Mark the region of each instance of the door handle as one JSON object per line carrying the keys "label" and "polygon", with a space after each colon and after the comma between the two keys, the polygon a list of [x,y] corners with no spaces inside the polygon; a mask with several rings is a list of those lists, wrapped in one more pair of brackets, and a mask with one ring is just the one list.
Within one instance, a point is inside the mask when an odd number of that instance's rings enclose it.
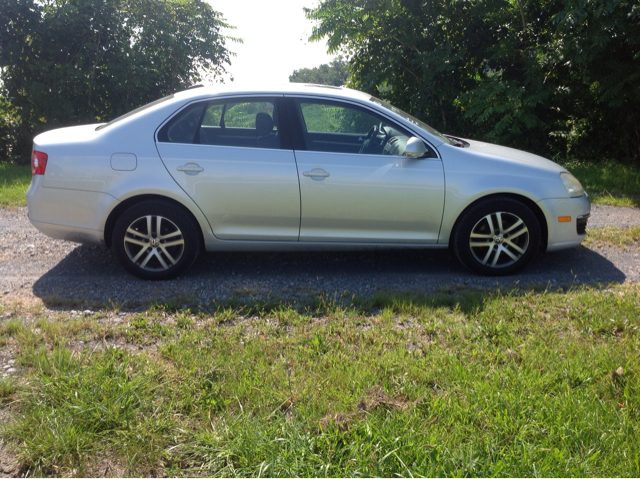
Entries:
{"label": "door handle", "polygon": [[316,178],[325,178],[330,176],[330,174],[324,170],[320,168],[315,168],[310,171],[306,171],[302,174],[307,177]]}
{"label": "door handle", "polygon": [[177,167],[177,170],[182,172],[189,173],[198,173],[204,171],[204,169],[197,164],[195,163],[187,163],[186,165]]}

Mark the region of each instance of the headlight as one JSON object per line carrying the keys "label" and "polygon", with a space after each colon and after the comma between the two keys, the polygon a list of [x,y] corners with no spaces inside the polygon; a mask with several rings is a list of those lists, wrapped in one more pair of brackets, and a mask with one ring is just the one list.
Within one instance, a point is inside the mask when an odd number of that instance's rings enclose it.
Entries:
{"label": "headlight", "polygon": [[582,186],[578,180],[571,174],[567,172],[564,172],[560,174],[563,183],[570,197],[574,198],[584,196],[585,192]]}

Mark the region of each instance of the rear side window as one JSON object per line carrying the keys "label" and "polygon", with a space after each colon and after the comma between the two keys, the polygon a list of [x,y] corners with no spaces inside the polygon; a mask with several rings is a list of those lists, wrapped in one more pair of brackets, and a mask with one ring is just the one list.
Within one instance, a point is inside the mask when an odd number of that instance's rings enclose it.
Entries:
{"label": "rear side window", "polygon": [[205,103],[197,103],[182,110],[175,116],[162,128],[158,134],[158,139],[160,142],[181,143],[194,143],[196,139],[197,134],[201,121],[202,113]]}
{"label": "rear side window", "polygon": [[275,99],[269,98],[238,98],[207,102],[202,102],[186,108],[174,116],[158,133],[158,141],[163,142],[199,144],[205,145],[277,149],[282,147],[278,127],[278,113]]}

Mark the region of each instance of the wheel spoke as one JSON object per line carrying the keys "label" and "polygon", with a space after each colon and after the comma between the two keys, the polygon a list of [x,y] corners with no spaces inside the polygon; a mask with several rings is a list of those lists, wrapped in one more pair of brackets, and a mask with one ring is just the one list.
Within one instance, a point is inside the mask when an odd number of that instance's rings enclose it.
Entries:
{"label": "wheel spoke", "polygon": [[486,234],[474,233],[472,232],[470,236],[471,238],[482,239],[493,239],[494,235],[490,234]]}
{"label": "wheel spoke", "polygon": [[495,248],[495,244],[493,243],[491,243],[489,247],[489,249],[484,258],[481,262],[483,265],[487,265],[486,264],[489,259],[491,254]]}
{"label": "wheel spoke", "polygon": [[518,253],[523,254],[525,253],[525,250],[520,247],[514,243],[510,240],[505,240],[505,244],[506,243],[512,248],[518,252]]}
{"label": "wheel spoke", "polygon": [[148,237],[151,238],[153,237],[152,222],[152,216],[146,216],[147,230]]}
{"label": "wheel spoke", "polygon": [[526,226],[523,226],[521,229],[514,233],[509,236],[510,239],[520,236],[523,234],[528,233],[528,230]]}
{"label": "wheel spoke", "polygon": [[125,242],[133,244],[147,248],[146,247],[148,246],[148,242],[138,240],[138,239],[127,237],[125,237]]}
{"label": "wheel spoke", "polygon": [[501,245],[497,245],[499,246],[496,249],[496,253],[493,260],[491,267],[496,267],[500,254],[504,249]]}
{"label": "wheel spoke", "polygon": [[164,240],[170,238],[180,235],[182,235],[182,233],[180,230],[176,230],[176,231],[163,235],[158,234],[157,238],[160,240]]}
{"label": "wheel spoke", "polygon": [[158,238],[160,237],[161,231],[161,223],[164,217],[158,216],[156,218],[156,226],[155,237]]}
{"label": "wheel spoke", "polygon": [[486,247],[494,244],[493,241],[489,242],[488,241],[486,242],[470,242],[470,247]]}
{"label": "wheel spoke", "polygon": [[184,240],[182,239],[180,239],[175,241],[162,244],[161,247],[166,248],[179,245],[183,245],[184,244]]}
{"label": "wheel spoke", "polygon": [[145,247],[141,249],[135,257],[131,258],[132,262],[136,263],[141,256],[147,251],[147,248]]}
{"label": "wheel spoke", "polygon": [[499,211],[496,215],[498,227],[498,234],[503,234],[503,230],[502,217],[500,212]]}
{"label": "wheel spoke", "polygon": [[[519,220],[511,226],[506,230],[502,233],[504,234],[508,234],[509,233],[517,227],[523,224],[523,222],[521,219],[517,219]],[[524,228],[526,231],[526,226]]]}
{"label": "wheel spoke", "polygon": [[143,238],[148,239],[150,238],[150,235],[146,234],[146,235],[129,227],[127,230],[127,233]]}
{"label": "wheel spoke", "polygon": [[[160,247],[164,253],[167,258],[169,259],[172,264],[176,264],[177,262],[177,260],[166,250],[166,246],[168,245],[161,245]],[[158,257],[160,258],[160,254]],[[164,261],[163,264],[164,266]],[[166,270],[166,265],[165,268]]]}
{"label": "wheel spoke", "polygon": [[161,264],[164,270],[165,268],[165,271],[169,267],[162,257],[162,255],[157,251],[159,250],[156,250],[154,251],[155,255]]}
{"label": "wheel spoke", "polygon": [[[146,257],[142,263],[141,262],[140,266],[143,270],[147,265],[150,260],[154,255],[154,251],[152,250],[150,251],[149,251]],[[144,249],[143,251],[145,251]]]}
{"label": "wheel spoke", "polygon": [[507,248],[502,248],[502,252],[503,250],[513,261],[517,261],[519,258],[519,257],[515,255]]}
{"label": "wheel spoke", "polygon": [[492,236],[495,236],[495,231],[492,220],[491,215],[487,215],[485,218],[489,226],[491,233]]}

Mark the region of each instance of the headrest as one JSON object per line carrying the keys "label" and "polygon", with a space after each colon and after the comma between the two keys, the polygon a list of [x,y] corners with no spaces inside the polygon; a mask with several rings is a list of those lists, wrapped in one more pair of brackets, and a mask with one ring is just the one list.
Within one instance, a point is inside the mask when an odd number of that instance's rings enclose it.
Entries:
{"label": "headrest", "polygon": [[255,125],[256,123],[256,129],[259,136],[264,136],[269,135],[272,130],[273,130],[274,124],[273,120],[269,114],[264,112],[259,112],[256,116]]}

